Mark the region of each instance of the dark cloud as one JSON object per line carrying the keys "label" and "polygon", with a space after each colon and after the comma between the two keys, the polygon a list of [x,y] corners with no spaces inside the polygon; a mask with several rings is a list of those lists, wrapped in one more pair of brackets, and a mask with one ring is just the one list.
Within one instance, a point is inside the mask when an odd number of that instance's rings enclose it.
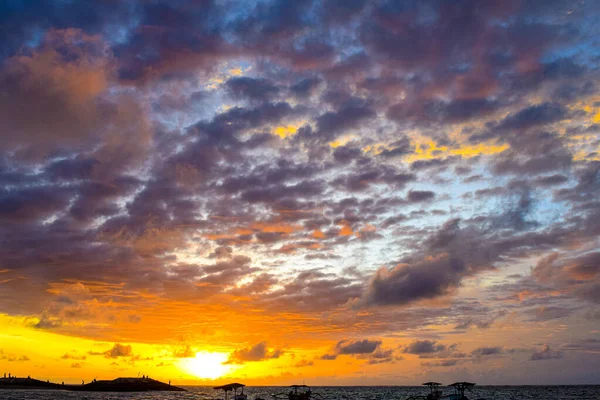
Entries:
{"label": "dark cloud", "polygon": [[468,267],[461,259],[442,253],[435,258],[423,260],[409,265],[400,265],[390,270],[380,269],[371,280],[362,300],[365,304],[404,304],[418,299],[438,297],[448,293],[460,284],[461,277],[468,273]]}
{"label": "dark cloud", "polygon": [[279,90],[277,87],[270,82],[264,79],[258,79],[247,77],[235,77],[228,80],[225,84],[227,88],[235,98],[236,97],[247,98],[251,100],[255,100],[264,101],[269,100],[278,94]]}
{"label": "dark cloud", "polygon": [[250,346],[246,348],[238,349],[231,353],[227,362],[231,364],[242,364],[246,362],[259,361],[278,358],[284,354],[284,349],[279,349],[269,350],[266,342],[261,342],[254,345]]}
{"label": "dark cloud", "polygon": [[244,131],[258,128],[267,123],[273,123],[277,122],[284,117],[293,114],[294,110],[288,103],[282,102],[277,103],[266,103],[254,108],[249,108],[235,107],[221,114],[216,115],[212,121],[201,121],[189,129],[194,133],[198,133],[205,143],[201,142],[198,144],[213,144],[219,146],[225,146],[235,144],[237,141],[236,135]]}
{"label": "dark cloud", "polygon": [[360,354],[373,353],[377,347],[381,344],[381,341],[375,340],[364,339],[359,341],[341,341],[337,343],[335,347],[338,354]]}
{"label": "dark cloud", "polygon": [[391,361],[392,351],[386,350],[380,348],[382,341],[378,340],[362,339],[364,340],[342,340],[336,343],[332,351],[320,357],[323,360],[335,360],[340,355],[350,355],[360,357],[364,357],[368,356],[370,360],[374,361],[373,363]]}
{"label": "dark cloud", "polygon": [[451,359],[452,360],[444,360],[437,362],[429,362],[431,361],[422,362],[421,365],[427,367],[451,367],[457,365],[459,362],[459,360],[455,360]]}
{"label": "dark cloud", "polygon": [[437,353],[446,350],[446,346],[442,344],[439,344],[435,341],[429,340],[425,340],[421,341],[417,340],[402,348],[403,353],[410,354],[420,355],[433,353]]}
{"label": "dark cloud", "polygon": [[588,338],[565,344],[560,347],[564,350],[573,351],[589,352],[593,353],[600,350],[600,340],[595,338]]}
{"label": "dark cloud", "polygon": [[501,347],[483,347],[475,349],[471,352],[471,356],[476,357],[484,357],[489,356],[500,355],[504,353],[504,349]]}
{"label": "dark cloud", "polygon": [[560,351],[551,350],[553,349],[549,346],[544,344],[541,349],[532,353],[530,360],[533,361],[541,361],[548,360],[559,359],[563,358],[563,353]]}
{"label": "dark cloud", "polygon": [[484,117],[501,108],[501,105],[496,101],[489,100],[484,98],[475,98],[473,99],[455,99],[451,101],[429,100],[422,103],[412,103],[407,101],[394,105],[387,110],[387,117],[401,123],[410,122],[417,124],[438,123],[461,123],[472,119]]}
{"label": "dark cloud", "polygon": [[528,129],[533,127],[557,122],[567,118],[569,113],[566,107],[560,104],[554,103],[541,103],[543,104],[532,105],[506,117],[506,118],[500,121],[496,129],[501,130],[519,130]]}
{"label": "dark cloud", "polygon": [[302,97],[306,97],[311,95],[318,87],[322,81],[319,77],[313,77],[311,78],[306,78],[296,83],[289,88],[296,96]]}
{"label": "dark cloud", "polygon": [[532,310],[528,313],[532,314],[532,321],[542,322],[562,318],[569,316],[573,311],[572,309],[568,308],[553,306],[548,307],[541,307],[537,309]]}
{"label": "dark cloud", "polygon": [[347,146],[340,146],[335,148],[333,152],[333,156],[336,162],[345,164],[353,161],[359,158],[362,154],[361,149],[355,147]]}
{"label": "dark cloud", "polygon": [[337,358],[337,354],[324,354],[326,355],[322,355],[319,359],[327,361],[336,360]]}
{"label": "dark cloud", "polygon": [[358,129],[361,123],[375,117],[375,113],[367,104],[362,104],[360,105],[350,105],[344,106],[340,109],[334,112],[328,112],[317,117],[316,124],[318,132],[315,133],[318,141],[330,141],[335,139],[340,134],[349,129]]}
{"label": "dark cloud", "polygon": [[392,362],[403,360],[403,356],[394,356],[394,350],[390,348],[391,349],[386,349],[379,347],[369,356],[369,364],[394,363]]}
{"label": "dark cloud", "polygon": [[534,182],[538,185],[544,187],[548,187],[560,185],[565,183],[569,180],[566,176],[559,174],[554,174],[556,175],[552,175],[538,178]]}
{"label": "dark cloud", "polygon": [[67,188],[58,189],[54,187],[40,187],[29,189],[25,188],[21,190],[0,190],[0,220],[6,222],[22,222],[22,223],[39,221],[52,216],[53,214],[65,209],[68,205],[73,192]]}
{"label": "dark cloud", "polygon": [[393,157],[400,156],[408,154],[412,151],[412,146],[409,138],[406,136],[390,144],[391,149],[387,149],[381,152],[379,156],[386,157]]}
{"label": "dark cloud", "polygon": [[460,330],[465,330],[470,328],[475,327],[479,329],[487,329],[491,327],[497,319],[506,315],[506,311],[502,310],[497,315],[489,317],[487,314],[485,319],[478,319],[470,317],[467,318],[459,324],[455,326],[455,329]]}
{"label": "dark cloud", "polygon": [[407,200],[412,203],[424,202],[425,201],[431,200],[435,197],[435,193],[431,191],[410,190],[412,191],[409,191],[407,196]]}

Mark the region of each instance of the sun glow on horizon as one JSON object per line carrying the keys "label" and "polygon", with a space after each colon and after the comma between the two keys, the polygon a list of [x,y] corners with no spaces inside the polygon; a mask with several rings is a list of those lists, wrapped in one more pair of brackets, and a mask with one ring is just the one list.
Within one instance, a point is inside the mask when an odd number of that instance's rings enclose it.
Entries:
{"label": "sun glow on horizon", "polygon": [[225,363],[229,357],[227,353],[201,351],[196,353],[196,357],[186,359],[182,361],[182,366],[185,371],[199,378],[208,379],[216,379],[222,377],[237,368],[232,365],[226,365]]}

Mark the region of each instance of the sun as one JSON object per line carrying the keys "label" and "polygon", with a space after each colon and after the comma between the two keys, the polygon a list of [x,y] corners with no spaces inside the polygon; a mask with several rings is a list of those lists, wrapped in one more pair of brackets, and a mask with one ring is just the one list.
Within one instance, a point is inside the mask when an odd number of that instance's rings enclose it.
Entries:
{"label": "sun", "polygon": [[195,357],[183,360],[182,361],[184,369],[191,374],[200,378],[209,379],[218,379],[236,368],[232,365],[223,364],[228,360],[228,354],[226,353],[202,351],[201,352],[197,352]]}

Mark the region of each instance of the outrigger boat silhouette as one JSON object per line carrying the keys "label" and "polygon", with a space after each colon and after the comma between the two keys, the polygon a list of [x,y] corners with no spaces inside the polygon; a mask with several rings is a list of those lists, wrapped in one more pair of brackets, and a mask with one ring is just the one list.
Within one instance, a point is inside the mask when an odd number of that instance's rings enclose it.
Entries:
{"label": "outrigger boat silhouette", "polygon": [[291,385],[289,393],[282,393],[270,394],[274,399],[283,400],[287,399],[290,400],[309,400],[312,398],[322,400],[324,400],[323,396],[317,393],[312,392],[309,386],[302,384],[304,385]]}
{"label": "outrigger boat silhouette", "polygon": [[[244,384],[236,383],[232,383],[224,385],[215,387],[212,389],[219,390],[223,390],[225,396],[224,400],[243,400],[247,400],[247,396],[242,389],[246,386]],[[233,392],[231,399],[229,397],[229,392]],[[241,393],[238,394],[236,390],[241,389]]]}
{"label": "outrigger boat silhouette", "polygon": [[427,382],[422,385],[428,387],[430,391],[426,396],[411,396],[406,399],[409,400],[469,400],[465,395],[466,390],[471,390],[475,383],[465,382],[457,382],[447,386],[454,388],[454,393],[444,396],[441,390],[438,390],[442,383],[434,382]]}
{"label": "outrigger boat silhouette", "polygon": [[425,386],[429,387],[430,391],[426,398],[429,400],[430,399],[440,399],[442,396],[442,391],[438,390],[438,387],[441,386],[441,383],[433,382],[427,382],[422,384]]}

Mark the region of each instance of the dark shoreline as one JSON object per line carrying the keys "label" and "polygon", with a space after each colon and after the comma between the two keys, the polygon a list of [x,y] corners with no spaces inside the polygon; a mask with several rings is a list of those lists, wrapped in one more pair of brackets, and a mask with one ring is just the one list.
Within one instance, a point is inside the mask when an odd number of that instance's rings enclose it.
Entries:
{"label": "dark shoreline", "polygon": [[43,381],[31,378],[18,378],[12,377],[10,378],[0,378],[0,390],[4,389],[19,390],[55,390],[78,391],[103,392],[137,392],[160,391],[186,391],[185,389],[152,379],[148,378],[119,378],[112,380],[107,380],[93,381],[87,384],[77,385],[52,383],[48,381]]}

